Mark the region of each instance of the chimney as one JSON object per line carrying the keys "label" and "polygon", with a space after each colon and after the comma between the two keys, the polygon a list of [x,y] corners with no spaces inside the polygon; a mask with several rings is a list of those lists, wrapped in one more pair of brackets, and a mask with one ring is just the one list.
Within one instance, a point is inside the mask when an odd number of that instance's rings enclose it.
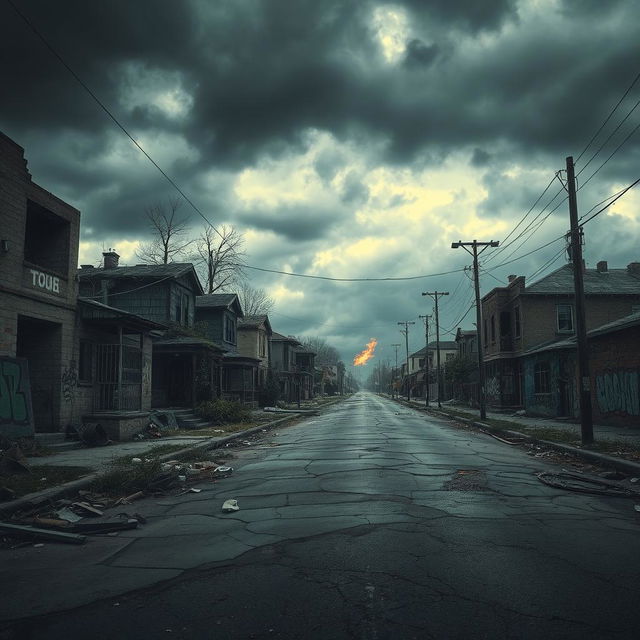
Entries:
{"label": "chimney", "polygon": [[603,273],[607,273],[608,271],[608,265],[607,261],[599,261],[596,266],[598,272]]}
{"label": "chimney", "polygon": [[90,264],[82,264],[80,266],[82,270],[86,270],[93,269],[94,267],[94,265]]}
{"label": "chimney", "polygon": [[634,275],[639,275],[640,277],[640,263],[638,262],[632,262],[627,265],[627,268],[628,272]]}
{"label": "chimney", "polygon": [[509,283],[513,282],[516,278],[517,276],[513,274],[512,274],[508,276],[508,281]]}
{"label": "chimney", "polygon": [[114,269],[118,267],[119,257],[120,257],[116,252],[111,249],[107,252],[103,252],[104,264],[104,269]]}

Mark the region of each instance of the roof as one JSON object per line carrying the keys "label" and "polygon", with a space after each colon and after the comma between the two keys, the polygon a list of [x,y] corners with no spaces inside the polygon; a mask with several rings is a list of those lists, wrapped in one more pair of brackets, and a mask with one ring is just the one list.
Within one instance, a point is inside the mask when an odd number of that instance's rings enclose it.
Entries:
{"label": "roof", "polygon": [[154,278],[159,280],[168,279],[174,279],[190,273],[197,284],[197,289],[196,294],[202,292],[202,286],[198,278],[192,263],[169,263],[165,264],[144,264],[133,266],[119,266],[111,269],[95,268],[80,268],[77,273],[80,279],[104,278],[107,279],[131,279],[135,278],[142,279]]}
{"label": "roof", "polygon": [[236,306],[236,313],[240,318],[244,316],[237,294],[233,293],[223,293],[221,294],[209,294],[196,297],[196,308],[202,309],[230,308],[232,306]]}
{"label": "roof", "polygon": [[[640,277],[625,268],[623,269],[611,269],[601,272],[596,269],[586,269],[583,274],[585,295],[640,295]],[[523,294],[547,295],[554,294],[574,294],[573,270],[572,265],[566,264],[543,278],[525,288]]]}
{"label": "roof", "polygon": [[119,266],[111,269],[93,268],[82,268],[77,271],[80,278],[97,276],[104,277],[135,278],[154,277],[167,277],[165,276],[178,277],[186,273],[193,269],[192,263],[168,263],[166,264],[144,264],[133,266]]}
{"label": "roof", "polygon": [[[454,341],[442,341],[442,339],[439,343],[440,347],[440,351],[451,350],[458,351],[458,344]],[[414,353],[410,354],[410,357],[414,357],[423,356],[425,352],[425,347],[423,347],[419,350]],[[429,351],[436,351],[437,347],[437,341],[433,341],[428,344]]]}
{"label": "roof", "polygon": [[184,349],[204,348],[222,353],[226,350],[206,338],[191,336],[175,336],[173,337],[161,337],[154,340],[154,347],[163,347],[172,348],[177,350]]}
{"label": "roof", "polygon": [[250,316],[246,316],[238,320],[238,329],[246,329],[259,328],[263,323],[268,332],[272,332],[270,322],[267,315],[254,315]]}
{"label": "roof", "polygon": [[299,345],[301,344],[297,339],[291,336],[285,336],[279,333],[275,332],[273,332],[271,337],[272,341],[282,341],[291,342],[292,344]]}
{"label": "roof", "polygon": [[166,325],[152,321],[135,314],[86,298],[78,297],[78,302],[82,318],[87,321],[102,322],[119,322],[132,328],[152,330],[157,329],[166,329]]}

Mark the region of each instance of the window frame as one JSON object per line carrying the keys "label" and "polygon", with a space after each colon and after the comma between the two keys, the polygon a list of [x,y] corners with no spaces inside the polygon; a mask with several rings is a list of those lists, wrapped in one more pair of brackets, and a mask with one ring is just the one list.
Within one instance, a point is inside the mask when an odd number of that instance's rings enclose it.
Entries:
{"label": "window frame", "polygon": [[[558,333],[562,333],[569,334],[574,333],[575,329],[574,312],[572,304],[568,303],[558,303],[556,306],[556,329]],[[560,319],[561,309],[565,310],[568,309],[569,311],[569,320],[570,328],[561,328],[560,323]]]}

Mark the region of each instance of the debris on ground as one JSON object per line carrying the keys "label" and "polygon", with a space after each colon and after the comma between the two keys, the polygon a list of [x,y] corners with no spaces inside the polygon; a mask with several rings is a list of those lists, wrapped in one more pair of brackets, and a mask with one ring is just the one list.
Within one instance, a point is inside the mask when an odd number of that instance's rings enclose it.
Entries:
{"label": "debris on ground", "polygon": [[79,426],[77,431],[79,438],[85,445],[90,447],[99,446],[106,446],[111,442],[106,431],[102,425],[98,423],[86,423]]}
{"label": "debris on ground", "polygon": [[17,474],[26,474],[31,473],[26,457],[17,443],[13,443],[9,448],[2,451],[0,451],[0,475],[9,476]]}
{"label": "debris on ground", "polygon": [[84,544],[86,541],[86,536],[58,531],[51,529],[47,529],[36,527],[5,523],[0,523],[0,532],[8,534],[13,537],[24,538],[31,540],[47,540],[71,544]]}
{"label": "debris on ground", "polygon": [[239,510],[239,507],[236,499],[228,499],[223,503],[222,507],[222,511],[227,513],[234,512]]}
{"label": "debris on ground", "polygon": [[631,497],[636,498],[640,497],[640,491],[621,483],[604,478],[581,473],[564,470],[561,472],[540,472],[535,475],[540,481],[549,486],[570,491],[612,497]]}

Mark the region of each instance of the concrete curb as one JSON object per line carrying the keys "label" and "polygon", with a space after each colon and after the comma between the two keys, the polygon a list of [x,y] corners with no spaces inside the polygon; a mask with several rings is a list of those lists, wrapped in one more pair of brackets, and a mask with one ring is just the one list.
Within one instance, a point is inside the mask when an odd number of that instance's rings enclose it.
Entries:
{"label": "concrete curb", "polygon": [[469,418],[465,418],[451,415],[436,409],[416,406],[402,400],[396,400],[408,407],[445,418],[452,421],[458,421],[499,436],[505,436],[522,439],[533,444],[539,444],[563,453],[569,453],[586,461],[604,465],[625,473],[640,477],[640,464],[629,460],[614,457],[603,453],[586,450],[560,443],[536,438],[527,434],[516,431],[497,429],[485,423]]}
{"label": "concrete curb", "polygon": [[[29,494],[8,502],[0,504],[0,518],[6,517],[24,508],[32,508],[74,493],[89,486],[103,474],[103,472],[94,472],[94,473],[70,482]],[[304,413],[293,413],[270,422],[220,438],[207,438],[204,442],[189,446],[183,449],[159,456],[159,461],[164,462],[194,453],[203,452],[223,447],[229,442],[252,435],[263,430],[268,431],[277,426],[298,418],[312,415]],[[326,403],[317,408],[319,412],[326,407],[333,406],[345,398],[341,398],[332,402]]]}

